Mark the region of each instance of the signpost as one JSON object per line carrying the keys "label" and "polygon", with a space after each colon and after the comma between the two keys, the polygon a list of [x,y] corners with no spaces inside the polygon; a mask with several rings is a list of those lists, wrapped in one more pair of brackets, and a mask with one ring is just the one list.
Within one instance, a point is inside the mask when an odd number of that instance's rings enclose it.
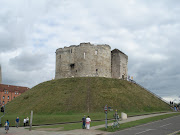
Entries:
{"label": "signpost", "polygon": [[118,113],[117,115],[117,110],[116,108],[115,117],[116,122],[117,121]]}
{"label": "signpost", "polygon": [[108,108],[106,104],[104,108],[105,116],[105,127],[107,130],[107,118]]}

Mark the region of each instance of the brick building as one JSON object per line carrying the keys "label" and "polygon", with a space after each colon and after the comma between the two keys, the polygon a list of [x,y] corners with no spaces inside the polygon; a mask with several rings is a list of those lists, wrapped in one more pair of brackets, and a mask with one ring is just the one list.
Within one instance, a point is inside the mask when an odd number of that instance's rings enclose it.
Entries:
{"label": "brick building", "polygon": [[27,87],[16,86],[12,85],[0,84],[0,106],[2,106],[6,104],[15,98],[28,90],[30,89]]}

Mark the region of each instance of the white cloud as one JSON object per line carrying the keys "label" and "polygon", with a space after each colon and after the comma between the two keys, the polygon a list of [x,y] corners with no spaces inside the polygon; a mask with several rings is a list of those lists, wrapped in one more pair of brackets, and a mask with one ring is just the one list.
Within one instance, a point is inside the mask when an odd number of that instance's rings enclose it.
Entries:
{"label": "white cloud", "polygon": [[171,101],[172,102],[176,103],[180,103],[180,98],[179,97],[174,95],[175,96],[170,96],[162,97],[163,99],[169,102]]}
{"label": "white cloud", "polygon": [[[79,0],[75,1],[71,0],[52,0],[38,0],[40,1],[33,0],[29,1],[19,0],[15,1],[5,0],[0,0],[0,56],[0,63],[2,64],[3,76],[3,83],[22,85],[31,87],[43,81],[54,78],[55,68],[55,52],[58,48],[71,45],[77,45],[81,42],[89,42],[101,44],[109,44],[112,49],[117,48],[121,50],[127,54],[129,58],[129,74],[134,76],[135,80],[156,93],[161,96],[172,95],[178,92],[180,76],[180,73],[178,69],[179,65],[178,57],[180,57],[179,52],[180,48],[179,44],[180,15],[180,2],[176,0],[172,2],[167,0],[153,1],[131,0],[110,0],[93,0],[89,1]],[[174,93],[170,93],[168,89],[173,89]]]}

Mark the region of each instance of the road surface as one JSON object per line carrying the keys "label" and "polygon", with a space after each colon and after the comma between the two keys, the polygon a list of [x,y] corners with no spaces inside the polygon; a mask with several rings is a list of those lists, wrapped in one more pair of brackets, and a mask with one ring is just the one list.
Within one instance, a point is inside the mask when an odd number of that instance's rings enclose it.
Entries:
{"label": "road surface", "polygon": [[111,135],[173,135],[179,131],[180,131],[180,116],[176,116],[162,120],[157,121],[142,125],[127,129],[113,133],[108,134]]}

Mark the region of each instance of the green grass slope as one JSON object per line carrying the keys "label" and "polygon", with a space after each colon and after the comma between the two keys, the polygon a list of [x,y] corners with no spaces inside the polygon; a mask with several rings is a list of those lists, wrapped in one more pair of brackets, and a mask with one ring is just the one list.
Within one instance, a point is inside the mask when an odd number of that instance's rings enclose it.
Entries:
{"label": "green grass slope", "polygon": [[153,95],[137,85],[127,81],[123,80],[107,78],[83,77],[81,78],[71,78],[61,79],[44,82],[34,87],[28,91],[24,93],[15,99],[6,106],[6,111],[10,114],[28,114],[32,110],[37,114],[51,114],[66,113],[64,114],[72,113],[102,112],[103,108],[106,103],[109,107],[113,107],[113,109],[117,109],[121,111],[128,112],[137,112],[160,111],[165,111],[169,110],[169,106],[165,103],[160,100]]}

